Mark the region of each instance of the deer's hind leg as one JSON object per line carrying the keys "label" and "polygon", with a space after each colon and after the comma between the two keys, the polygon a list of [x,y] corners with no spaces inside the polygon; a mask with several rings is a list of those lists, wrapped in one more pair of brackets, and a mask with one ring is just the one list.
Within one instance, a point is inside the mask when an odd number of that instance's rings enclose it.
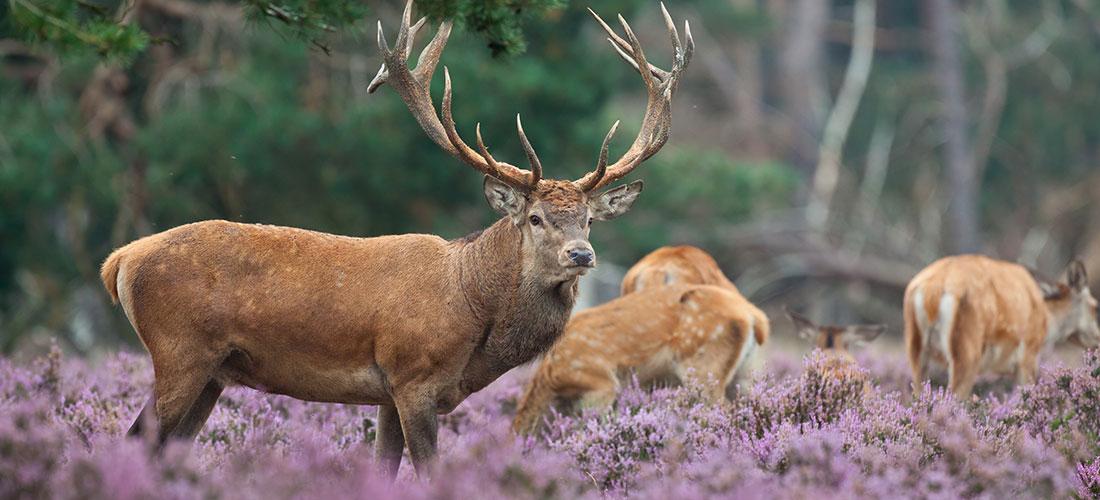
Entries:
{"label": "deer's hind leg", "polygon": [[977,314],[962,314],[955,323],[954,328],[949,334],[950,351],[948,355],[949,359],[949,388],[960,399],[969,398],[972,394],[975,383],[981,371],[982,358],[984,345],[983,340],[986,336],[984,330],[985,326],[976,320]]}
{"label": "deer's hind leg", "polygon": [[193,439],[201,429],[211,414],[224,388],[224,384],[212,378],[203,388],[198,397],[176,427],[171,432],[171,437],[186,439]]}
{"label": "deer's hind leg", "polygon": [[586,391],[574,404],[575,408],[582,410],[592,409],[602,412],[610,408],[614,403],[617,397],[619,390],[619,385],[616,380],[603,381]]}
{"label": "deer's hind leg", "polygon": [[142,432],[144,425],[155,417],[158,445],[163,445],[169,438],[192,438],[199,431],[213,409],[224,387],[216,378],[218,370],[227,356],[202,346],[197,342],[174,342],[171,349],[158,349],[154,343],[150,348],[154,369],[154,394],[130,429],[130,435]]}

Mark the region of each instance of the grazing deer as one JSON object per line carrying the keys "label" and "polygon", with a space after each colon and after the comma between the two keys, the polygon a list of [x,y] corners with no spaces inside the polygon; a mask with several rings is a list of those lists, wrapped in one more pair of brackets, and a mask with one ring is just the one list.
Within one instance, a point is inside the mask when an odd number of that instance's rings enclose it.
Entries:
{"label": "grazing deer", "polygon": [[673,285],[652,288],[620,297],[603,305],[579,312],[568,324],[561,338],[542,359],[519,404],[512,429],[518,433],[532,433],[551,406],[563,402],[575,403],[581,407],[607,407],[613,402],[623,382],[633,376],[642,384],[664,381],[683,381],[690,373],[701,379],[717,382],[710,396],[717,401],[736,369],[755,348],[765,342],[769,334],[769,324],[765,315],[741,296],[725,288],[702,285]]}
{"label": "grazing deer", "polygon": [[[624,277],[621,287],[621,294],[624,295],[659,286],[682,284],[710,285],[722,287],[741,297],[739,290],[724,274],[713,257],[703,250],[693,246],[683,245],[661,247],[648,254],[631,267]],[[739,384],[747,377],[748,363],[742,363],[726,388],[727,399],[733,400],[736,396]]]}
{"label": "grazing deer", "polygon": [[1074,261],[1066,268],[1066,282],[1050,284],[1041,281],[1023,266],[978,255],[963,255],[940,259],[917,274],[907,287],[904,302],[905,337],[915,390],[926,379],[931,363],[947,366],[949,389],[961,397],[969,396],[977,377],[983,372],[1015,373],[1018,384],[1034,383],[1040,351],[1067,340],[1085,347],[1100,346],[1100,329],[1097,324],[1097,302],[1088,290],[1086,270],[1080,261]]}
{"label": "grazing deer", "polygon": [[[605,138],[595,170],[574,182],[542,178],[542,167],[517,118],[519,137],[531,166],[528,171],[494,159],[477,133],[477,152],[459,138],[451,113],[451,85],[446,70],[441,120],[428,93],[430,80],[452,28],[444,21],[412,70],[405,63],[424,20],[411,24],[411,0],[405,7],[395,48],[389,49],[380,27],[377,40],[385,63],[369,87],[371,91],[388,82],[397,91],[427,135],[441,148],[485,175],[484,193],[491,207],[505,216],[486,230],[451,242],[432,235],[411,234],[368,238],[345,237],[290,228],[211,221],[185,225],[138,240],[111,253],[101,269],[107,291],[120,305],[152,357],[155,374],[153,397],[141,413],[156,418],[160,443],[172,436],[192,438],[202,426],[227,383],[311,401],[379,405],[376,450],[387,474],[395,475],[406,444],[419,474],[436,451],[437,414],[445,413],[507,371],[541,354],[559,337],[574,305],[578,277],[597,262],[588,238],[591,222],[611,219],[627,211],[643,188],[640,180],[599,194],[597,190],[627,175],[664,145],[669,136],[672,96],[694,50],[689,30],[683,44],[667,12],[662,9],[675,49],[674,67],[668,72],[648,63],[635,35],[624,20],[625,40],[596,16],[619,54],[640,71],[649,97],[640,133],[621,159],[608,165],[608,144],[616,127]],[[138,432],[144,419],[140,416],[131,432]]]}
{"label": "grazing deer", "polygon": [[804,316],[788,309],[786,313],[793,323],[800,338],[813,343],[815,348],[823,353],[826,357],[824,368],[825,375],[844,379],[863,378],[851,353],[851,349],[874,340],[886,330],[886,326],[881,324],[869,325],[847,325],[843,326],[823,325],[818,325]]}
{"label": "grazing deer", "polygon": [[685,246],[667,246],[659,248],[648,254],[631,267],[623,278],[621,289],[623,295],[658,286],[678,284],[692,284],[720,286],[738,293],[736,287],[724,274],[713,257],[698,247],[683,245]]}

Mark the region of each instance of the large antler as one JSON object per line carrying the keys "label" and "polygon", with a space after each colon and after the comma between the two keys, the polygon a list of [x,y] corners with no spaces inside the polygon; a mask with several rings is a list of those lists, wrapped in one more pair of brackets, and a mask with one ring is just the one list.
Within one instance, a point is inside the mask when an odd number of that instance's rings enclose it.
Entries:
{"label": "large antler", "polygon": [[409,70],[407,63],[417,33],[426,21],[425,17],[411,25],[412,0],[405,5],[395,47],[391,50],[386,41],[379,20],[377,39],[384,63],[368,87],[368,92],[373,92],[384,83],[389,83],[399,94],[421,127],[433,141],[447,152],[483,173],[525,190],[534,190],[542,176],[541,166],[535,153],[524,133],[517,114],[517,128],[523,147],[532,167],[531,172],[494,159],[488,152],[481,137],[479,123],[476,131],[478,152],[469,147],[458,135],[451,112],[452,93],[449,72],[444,68],[445,85],[441,120],[434,107],[430,93],[430,82],[452,28],[452,22],[448,20],[441,24],[436,34],[420,54],[416,68]]}
{"label": "large antler", "polygon": [[641,75],[648,94],[647,106],[639,134],[626,153],[612,165],[607,165],[607,148],[618,122],[611,129],[604,141],[596,169],[575,182],[584,191],[592,191],[615,181],[628,174],[641,163],[656,153],[667,142],[671,125],[671,100],[681,77],[694,52],[694,43],[688,22],[684,23],[686,43],[682,43],[672,18],[662,2],[661,9],[674,49],[674,62],[670,72],[648,63],[638,40],[630,26],[620,14],[618,19],[625,32],[627,39],[622,38],[590,8],[589,11],[609,36],[608,40],[621,57],[633,66]]}

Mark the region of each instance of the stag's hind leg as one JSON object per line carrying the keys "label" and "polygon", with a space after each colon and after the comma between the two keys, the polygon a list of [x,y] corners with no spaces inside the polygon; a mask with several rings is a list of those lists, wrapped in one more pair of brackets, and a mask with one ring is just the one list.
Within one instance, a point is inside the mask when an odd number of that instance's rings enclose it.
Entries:
{"label": "stag's hind leg", "polygon": [[145,424],[153,420],[150,416],[155,416],[158,444],[162,445],[171,437],[192,438],[200,430],[216,403],[224,387],[215,377],[225,357],[197,345],[180,342],[173,345],[171,352],[151,348],[155,376],[154,394],[130,429],[130,434],[141,433]]}
{"label": "stag's hind leg", "polygon": [[186,439],[193,439],[201,429],[211,414],[224,388],[221,382],[211,379],[204,387],[198,397],[176,427],[171,432],[171,437]]}
{"label": "stag's hind leg", "polygon": [[155,396],[151,395],[128,430],[127,435],[132,436],[142,435],[145,431],[148,425],[155,425],[155,421],[156,417],[155,412]]}

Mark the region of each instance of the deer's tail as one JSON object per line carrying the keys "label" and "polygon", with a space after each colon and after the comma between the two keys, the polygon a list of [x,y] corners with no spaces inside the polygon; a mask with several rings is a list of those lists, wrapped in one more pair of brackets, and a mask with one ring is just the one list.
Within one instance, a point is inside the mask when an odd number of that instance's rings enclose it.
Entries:
{"label": "deer's tail", "polygon": [[122,258],[126,247],[123,247],[116,250],[109,255],[102,265],[100,274],[104,285],[114,304],[118,304],[119,300],[117,279]]}
{"label": "deer's tail", "polygon": [[760,310],[754,311],[753,335],[758,346],[764,345],[770,335],[770,322],[767,316]]}

